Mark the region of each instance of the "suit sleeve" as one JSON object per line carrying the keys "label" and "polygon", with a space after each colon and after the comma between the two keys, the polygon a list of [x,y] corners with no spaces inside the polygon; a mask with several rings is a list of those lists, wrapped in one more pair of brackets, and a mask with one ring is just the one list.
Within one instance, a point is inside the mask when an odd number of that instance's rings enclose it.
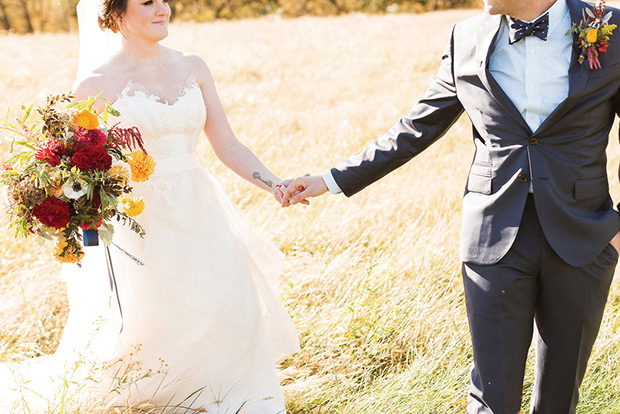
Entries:
{"label": "suit sleeve", "polygon": [[345,195],[350,196],[358,192],[402,165],[420,153],[441,137],[456,121],[463,112],[463,108],[457,97],[454,75],[453,59],[454,29],[450,39],[444,51],[440,68],[434,79],[421,100],[417,102],[408,115],[404,116],[387,132],[371,144],[363,151],[353,156],[331,169],[333,177]]}

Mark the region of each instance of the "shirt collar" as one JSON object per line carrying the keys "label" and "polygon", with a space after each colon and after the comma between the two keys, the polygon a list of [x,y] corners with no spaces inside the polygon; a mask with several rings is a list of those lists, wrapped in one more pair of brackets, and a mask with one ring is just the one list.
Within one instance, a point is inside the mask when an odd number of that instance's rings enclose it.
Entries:
{"label": "shirt collar", "polygon": [[563,19],[569,12],[568,5],[566,0],[558,0],[548,9],[549,15],[549,31],[550,35],[553,32]]}
{"label": "shirt collar", "polygon": [[[533,22],[546,13],[549,13],[549,29],[548,33],[551,34],[559,24],[569,11],[568,7],[567,0],[556,0],[556,2],[548,9],[539,16],[530,21]],[[508,24],[508,16],[504,16],[504,22]]]}

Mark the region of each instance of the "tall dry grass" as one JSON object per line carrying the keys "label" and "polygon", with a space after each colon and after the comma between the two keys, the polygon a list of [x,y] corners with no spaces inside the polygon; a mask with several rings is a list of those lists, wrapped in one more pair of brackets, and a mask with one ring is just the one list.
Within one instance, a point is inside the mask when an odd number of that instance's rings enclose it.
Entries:
{"label": "tall dry grass", "polygon": [[[200,158],[218,177],[234,201],[270,235],[287,255],[283,296],[297,326],[303,349],[280,367],[290,413],[394,414],[423,413],[447,414],[464,412],[471,356],[458,257],[462,193],[473,150],[469,122],[464,116],[443,139],[415,160],[354,197],[328,196],[312,201],[312,206],[280,209],[270,197],[224,168],[202,139]],[[451,11],[419,15],[349,16],[290,20],[275,18],[202,24],[174,23],[167,45],[200,54],[210,65],[228,115],[236,134],[281,177],[321,172],[355,152],[391,126],[421,96],[435,72],[451,25],[477,11]],[[58,265],[26,241],[16,241],[5,230],[0,235],[0,358],[7,362],[54,351],[67,313],[63,286],[58,277]],[[4,63],[0,68],[0,108],[44,98],[47,93],[69,89],[76,64],[77,38],[72,34],[1,37],[0,50]],[[620,286],[615,281],[585,383],[579,413],[619,413],[620,389]],[[616,127],[610,147],[610,177],[616,177],[619,158]],[[530,360],[524,402],[526,408],[533,379]],[[619,185],[612,179],[613,195],[620,199]]]}

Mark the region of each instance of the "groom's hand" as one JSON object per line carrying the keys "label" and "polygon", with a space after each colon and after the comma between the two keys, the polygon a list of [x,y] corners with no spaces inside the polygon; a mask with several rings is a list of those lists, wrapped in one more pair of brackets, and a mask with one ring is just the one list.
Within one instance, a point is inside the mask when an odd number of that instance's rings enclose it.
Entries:
{"label": "groom's hand", "polygon": [[611,245],[615,248],[617,252],[620,252],[620,230],[613,238],[610,242]]}
{"label": "groom's hand", "polygon": [[316,197],[328,191],[326,184],[321,176],[307,176],[297,178],[289,185],[287,187],[283,195],[282,206],[285,207],[298,203],[309,204],[308,197]]}

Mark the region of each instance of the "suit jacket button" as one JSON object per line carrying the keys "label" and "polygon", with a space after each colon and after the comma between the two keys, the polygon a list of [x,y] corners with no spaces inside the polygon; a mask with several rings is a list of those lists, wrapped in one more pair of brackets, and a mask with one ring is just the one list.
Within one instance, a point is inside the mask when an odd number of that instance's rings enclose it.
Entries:
{"label": "suit jacket button", "polygon": [[525,174],[519,174],[517,178],[519,182],[520,182],[524,183],[528,181],[528,176]]}
{"label": "suit jacket button", "polygon": [[531,137],[529,140],[529,144],[533,145],[537,145],[539,141],[536,137]]}

